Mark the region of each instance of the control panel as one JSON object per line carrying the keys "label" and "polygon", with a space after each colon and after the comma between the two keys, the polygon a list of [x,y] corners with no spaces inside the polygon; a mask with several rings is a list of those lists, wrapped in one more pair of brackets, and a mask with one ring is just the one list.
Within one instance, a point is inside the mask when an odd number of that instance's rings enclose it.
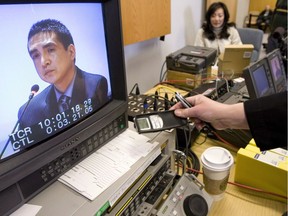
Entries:
{"label": "control panel", "polygon": [[207,194],[207,193],[204,189],[204,185],[200,183],[194,175],[185,173],[179,180],[170,194],[161,207],[157,212],[157,216],[189,216],[193,215],[202,216],[206,216],[211,208],[213,202],[213,198]]}
{"label": "control panel", "polygon": [[162,97],[153,96],[143,95],[138,95],[130,94],[128,97],[128,120],[133,122],[134,117],[137,115],[145,113],[150,113],[163,111],[167,110],[171,107],[171,103],[166,99]]}

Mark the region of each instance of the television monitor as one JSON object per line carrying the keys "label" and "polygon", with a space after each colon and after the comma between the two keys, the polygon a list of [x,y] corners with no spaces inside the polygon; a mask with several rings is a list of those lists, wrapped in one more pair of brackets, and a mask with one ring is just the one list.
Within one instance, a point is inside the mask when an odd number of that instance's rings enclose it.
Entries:
{"label": "television monitor", "polygon": [[250,99],[263,97],[264,96],[270,95],[275,93],[275,91],[271,76],[270,69],[268,63],[267,58],[262,58],[253,64],[247,67],[243,70],[243,74],[249,95]]}
{"label": "television monitor", "polygon": [[240,45],[226,45],[224,51],[224,53],[221,53],[218,58],[218,76],[224,77],[228,79],[233,79],[242,76],[243,70],[245,67],[249,66],[254,46],[251,44],[244,44]]}
{"label": "television monitor", "polygon": [[[1,53],[0,51],[1,85],[0,127],[1,131],[0,140],[0,215],[7,215],[48,186],[67,170],[122,132],[128,127],[127,107],[127,95],[119,0],[68,1],[64,0],[37,1],[33,0],[0,0]],[[59,86],[66,82],[67,92],[71,95],[70,103],[71,107],[64,111],[58,110],[58,104],[51,102],[58,96]],[[71,76],[65,74],[57,81],[43,78],[41,66],[48,68],[43,73],[51,79],[56,75],[57,70],[51,62],[56,61],[64,52],[60,62],[64,67],[78,71]],[[60,36],[50,32],[60,23],[64,24],[72,35],[74,44],[66,38],[60,42]],[[39,27],[36,23],[44,25],[46,29],[46,33],[39,33]],[[33,25],[34,33],[28,40],[28,33]],[[68,77],[74,85],[71,91],[71,84],[67,83]],[[76,67],[72,66],[71,59],[75,60]],[[68,40],[67,48],[63,49],[64,45]],[[47,114],[46,105],[51,109]],[[51,20],[55,26],[51,28]],[[45,118],[40,114],[46,113]],[[79,99],[74,101],[75,95]]]}
{"label": "television monitor", "polygon": [[287,79],[285,71],[284,63],[283,62],[281,53],[279,49],[275,49],[272,53],[271,51],[267,56],[268,62],[270,68],[272,80],[274,85],[275,91],[278,92],[286,91],[287,89]]}

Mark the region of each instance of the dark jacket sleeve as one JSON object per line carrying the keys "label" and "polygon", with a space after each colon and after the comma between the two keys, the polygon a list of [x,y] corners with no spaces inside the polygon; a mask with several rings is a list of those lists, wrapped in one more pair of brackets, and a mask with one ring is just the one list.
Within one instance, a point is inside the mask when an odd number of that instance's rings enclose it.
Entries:
{"label": "dark jacket sleeve", "polygon": [[287,91],[278,93],[268,96],[255,99],[249,100],[244,103],[244,108],[247,120],[253,137],[257,145],[261,150],[265,150],[280,147],[287,149]]}

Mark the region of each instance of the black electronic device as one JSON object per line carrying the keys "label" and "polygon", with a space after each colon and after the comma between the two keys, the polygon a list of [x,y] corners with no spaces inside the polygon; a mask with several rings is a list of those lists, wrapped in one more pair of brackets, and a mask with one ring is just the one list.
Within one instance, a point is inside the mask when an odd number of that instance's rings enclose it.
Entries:
{"label": "black electronic device", "polygon": [[247,100],[249,99],[243,97],[243,95],[231,92],[228,92],[216,100],[217,101],[221,103],[228,104],[234,104],[246,101]]}
{"label": "black electronic device", "polygon": [[215,62],[217,55],[217,50],[212,48],[196,46],[186,46],[171,54],[166,57],[167,68],[168,70],[181,71],[191,73],[198,73],[209,66],[214,62]]}
{"label": "black electronic device", "polygon": [[174,113],[174,110],[170,110],[166,111],[160,112],[141,114],[135,116],[134,119],[135,126],[138,133],[145,133],[161,131],[184,126],[188,124],[188,120],[184,118],[177,117]]}
{"label": "black electronic device", "polygon": [[268,62],[267,58],[263,58],[248,67],[246,67],[243,71],[243,75],[248,91],[250,99],[257,98],[273,94],[275,91]]}
{"label": "black electronic device", "polygon": [[[0,116],[1,120],[0,151],[1,155],[0,164],[0,215],[8,215],[52,183],[67,170],[122,132],[128,127],[127,110],[127,95],[120,10],[120,0],[97,0],[85,1],[51,0],[47,1],[27,0],[0,0],[0,28],[4,31],[1,35],[1,59],[0,66],[2,73],[1,90],[6,90],[7,94],[1,94]],[[32,98],[23,115],[24,117],[42,92],[49,84],[41,80],[38,76],[36,70],[27,50],[27,38],[30,27],[36,22],[47,18],[60,20],[69,29],[73,37],[77,52],[76,65],[87,72],[100,74],[107,79],[107,94],[108,100],[100,104],[97,98],[84,98],[82,103],[77,104],[68,111],[44,118],[36,124],[21,129],[17,127],[13,134],[11,132],[18,119],[17,114],[20,107],[28,101],[28,94],[34,83],[40,86],[39,93]],[[39,113],[35,112],[34,117],[44,110],[39,109]],[[21,144],[21,148],[17,149],[17,144]],[[11,18],[11,14],[18,15]],[[98,92],[106,89],[97,89]],[[97,109],[93,107],[97,104]]]}
{"label": "black electronic device", "polygon": [[194,89],[190,92],[189,93],[191,96],[199,94],[202,94],[207,97],[213,100],[216,100],[223,95],[229,90],[229,86],[227,86],[227,84],[225,80],[216,80],[206,83],[205,83]]}
{"label": "black electronic device", "polygon": [[275,50],[267,55],[268,62],[270,69],[272,79],[274,86],[276,92],[280,92],[288,90],[287,89],[287,80],[286,76],[285,69],[283,62],[281,53],[279,49],[275,49]]}
{"label": "black electronic device", "polygon": [[109,208],[105,215],[109,216],[122,215],[140,215],[142,216],[147,215],[151,215],[151,213],[163,199],[163,196],[171,189],[176,176],[176,173],[170,169],[171,167],[171,157],[163,154],[158,156],[139,178],[134,183],[124,195],[120,197],[116,205]]}

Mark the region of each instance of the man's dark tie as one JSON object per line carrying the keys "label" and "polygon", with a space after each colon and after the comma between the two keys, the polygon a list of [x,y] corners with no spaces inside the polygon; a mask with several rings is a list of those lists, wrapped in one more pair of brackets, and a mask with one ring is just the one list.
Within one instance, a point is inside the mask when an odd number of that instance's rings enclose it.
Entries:
{"label": "man's dark tie", "polygon": [[59,111],[62,112],[67,110],[68,108],[69,110],[69,103],[70,97],[69,97],[65,95],[61,95],[61,97],[60,97],[58,102],[59,106]]}

